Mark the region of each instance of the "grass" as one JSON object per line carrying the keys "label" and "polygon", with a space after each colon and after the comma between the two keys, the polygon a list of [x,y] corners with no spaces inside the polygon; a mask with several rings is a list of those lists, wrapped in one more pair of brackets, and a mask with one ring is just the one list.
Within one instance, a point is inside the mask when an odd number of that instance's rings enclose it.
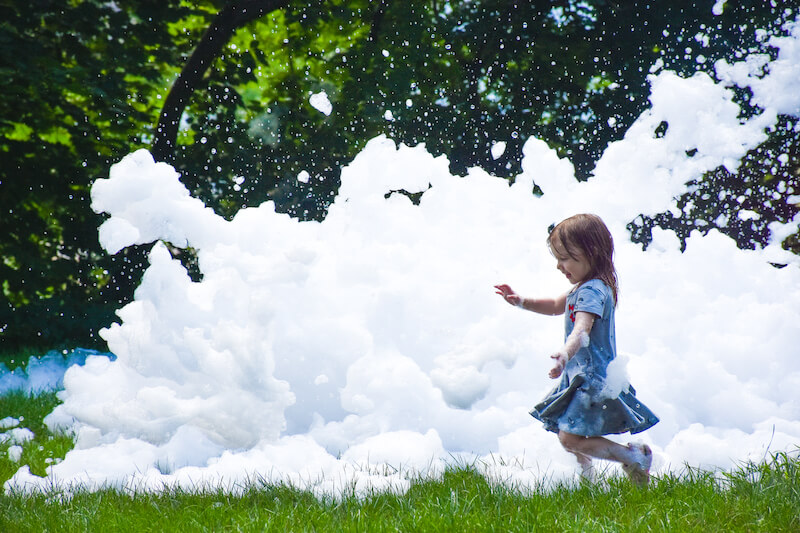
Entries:
{"label": "grass", "polygon": [[[14,370],[17,368],[24,369],[27,365],[30,356],[21,355],[27,352],[23,351],[10,351],[0,348],[0,364],[5,365],[7,370]],[[37,354],[40,352],[32,351],[31,354]]]}
{"label": "grass", "polygon": [[[21,465],[28,464],[33,474],[44,476],[49,465],[62,459],[68,451],[74,447],[74,441],[70,435],[61,433],[54,434],[46,427],[43,421],[44,417],[51,412],[59,402],[55,392],[51,392],[35,395],[31,395],[16,391],[0,396],[0,420],[10,416],[19,421],[19,427],[29,429],[34,435],[33,439],[28,441],[19,443],[9,442],[0,442],[0,484],[4,483],[18,470]],[[9,458],[8,450],[13,444],[22,445],[22,454],[19,462],[14,462]]]}
{"label": "grass", "polygon": [[[417,479],[404,495],[377,492],[367,497],[318,498],[308,492],[288,486],[253,482],[238,494],[213,489],[169,489],[158,493],[130,492],[112,489],[97,491],[13,493],[0,493],[0,532],[228,531],[530,531],[751,531],[755,532],[800,531],[800,457],[781,453],[762,463],[746,465],[724,474],[688,469],[684,473],[654,478],[649,487],[641,489],[620,478],[611,478],[600,484],[579,486],[561,485],[551,489],[528,490],[492,483],[471,466],[450,467],[440,479]],[[21,393],[13,393],[0,397],[0,419],[12,415],[36,435],[24,444],[19,464],[8,458],[9,443],[0,443],[0,483],[10,478],[23,463],[29,465],[33,473],[43,475],[47,465],[60,459],[74,445],[69,435],[52,435],[42,421],[59,401],[54,393],[31,396]]]}
{"label": "grass", "polygon": [[452,468],[439,480],[417,480],[404,495],[377,493],[367,498],[319,499],[309,493],[286,486],[252,486],[237,496],[220,491],[196,491],[169,490],[159,493],[124,493],[119,491],[79,492],[69,497],[51,493],[0,495],[0,530],[7,531],[315,531],[587,531],[796,531],[800,528],[799,463],[782,454],[764,465],[750,466],[721,480],[711,473],[693,472],[682,476],[658,478],[648,489],[640,489],[617,477],[603,486],[562,487],[532,493],[490,483],[472,468]]}

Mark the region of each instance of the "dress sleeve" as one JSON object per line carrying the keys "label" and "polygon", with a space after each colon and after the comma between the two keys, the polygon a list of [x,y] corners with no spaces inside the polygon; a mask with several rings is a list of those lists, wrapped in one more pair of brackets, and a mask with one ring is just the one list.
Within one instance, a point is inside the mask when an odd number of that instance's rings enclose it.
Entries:
{"label": "dress sleeve", "polygon": [[576,295],[575,312],[581,311],[591,313],[601,318],[604,316],[604,305],[606,298],[606,294],[601,288],[590,282],[579,287]]}

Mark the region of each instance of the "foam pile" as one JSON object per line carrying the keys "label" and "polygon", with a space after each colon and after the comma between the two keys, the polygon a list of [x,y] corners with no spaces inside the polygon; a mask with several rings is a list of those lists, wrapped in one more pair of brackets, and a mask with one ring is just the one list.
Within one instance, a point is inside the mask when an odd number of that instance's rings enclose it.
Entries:
{"label": "foam pile", "polygon": [[[476,461],[490,476],[527,485],[573,477],[576,463],[527,412],[554,384],[547,377],[550,353],[563,341],[563,321],[518,311],[494,294],[493,285],[505,281],[524,295],[554,295],[570,289],[544,245],[548,226],[578,212],[595,212],[606,220],[615,238],[621,287],[616,329],[622,373],[663,422],[641,436],[656,452],[654,471],[680,470],[685,465],[722,468],[800,445],[800,358],[796,357],[800,310],[800,264],[780,247],[780,238],[797,230],[799,220],[771,227],[776,238],[763,250],[743,251],[720,233],[691,237],[683,255],[673,234],[657,231],[648,252],[630,242],[625,225],[640,214],[669,210],[688,181],[722,164],[734,171],[744,153],[762,142],[778,114],[800,115],[800,25],[788,37],[773,40],[780,53],[766,70],[760,60],[718,66],[720,83],[702,72],[686,80],[666,71],[651,75],[651,105],[621,140],[609,146],[588,183],[576,182],[572,165],[541,141],[531,138],[524,147],[523,171],[512,185],[475,168],[464,178],[450,175],[447,159],[376,137],[342,172],[342,187],[324,222],[301,222],[276,212],[272,203],[245,209],[227,222],[190,195],[173,169],[140,150],[119,162],[92,188],[93,208],[111,216],[100,228],[101,243],[111,254],[131,244],[163,240],[197,249],[203,280],[195,284],[162,243],[153,245],[148,268],[132,302],[118,311],[120,322],[101,332],[116,360],[96,356],[66,371],[62,404],[48,418],[48,424],[77,432],[77,447],[40,479],[23,466],[6,486],[22,489],[77,483],[92,489],[107,485],[154,491],[166,485],[235,487],[252,480],[287,481],[320,492],[406,489],[412,474],[435,474],[450,461]],[[750,86],[764,113],[742,120],[729,85]],[[423,194],[416,205],[398,190]],[[661,121],[669,124],[665,136],[654,135]],[[531,194],[535,182],[545,192],[540,198]],[[779,270],[768,263],[790,263]]]}

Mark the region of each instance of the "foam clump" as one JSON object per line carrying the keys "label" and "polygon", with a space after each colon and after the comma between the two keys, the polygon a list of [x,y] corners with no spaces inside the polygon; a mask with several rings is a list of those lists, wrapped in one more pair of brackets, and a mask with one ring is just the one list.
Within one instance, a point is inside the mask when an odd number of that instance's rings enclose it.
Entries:
{"label": "foam clump", "polygon": [[[773,113],[741,120],[730,89],[734,74],[719,83],[703,73],[685,80],[667,71],[651,77],[651,105],[621,140],[609,146],[590,181],[578,183],[571,164],[540,140],[530,139],[524,147],[523,171],[512,184],[474,168],[464,178],[450,175],[446,158],[378,136],[342,171],[341,189],[324,222],[301,222],[276,212],[272,203],[244,209],[228,222],[188,194],[175,171],[141,150],[125,158],[92,187],[93,208],[111,216],[100,228],[101,243],[111,253],[138,242],[167,241],[196,248],[203,280],[195,283],[161,242],[154,244],[135,300],[118,311],[120,322],[100,332],[117,359],[94,358],[65,372],[62,402],[46,421],[75,432],[78,445],[42,479],[22,467],[6,486],[31,489],[58,483],[158,490],[166,485],[234,487],[252,478],[288,482],[324,493],[343,489],[405,491],[411,475],[438,473],[449,460],[477,461],[489,476],[530,485],[572,477],[575,461],[527,412],[555,384],[547,378],[551,353],[563,340],[563,321],[518,311],[494,295],[493,284],[507,282],[524,295],[554,295],[570,289],[544,246],[548,226],[579,211],[597,212],[605,219],[615,238],[621,291],[616,330],[622,365],[613,369],[609,395],[630,385],[663,421],[641,436],[656,452],[655,472],[682,468],[684,464],[722,466],[800,443],[799,360],[794,356],[800,313],[800,264],[774,241],[763,250],[743,251],[719,232],[691,236],[682,255],[674,235],[658,231],[648,252],[630,241],[625,225],[639,214],[670,209],[686,181],[722,164],[735,169],[739,157],[762,142]],[[777,44],[791,53],[800,37],[796,32]],[[778,235],[798,229],[799,219],[773,227]],[[768,90],[775,91],[792,76],[781,76]],[[654,135],[661,122],[670,123],[665,136]],[[534,182],[545,194],[533,196]],[[418,206],[408,196],[420,192]],[[789,263],[777,270],[768,262]]]}
{"label": "foam clump", "polygon": [[[65,352],[51,351],[40,357],[35,355],[30,356],[26,365],[9,370],[4,363],[0,363],[0,396],[14,390],[28,394],[35,394],[48,391],[57,390],[63,387],[63,376],[66,370],[74,365],[84,365],[87,359],[95,357],[114,358],[113,354],[101,352],[91,349],[78,348]],[[3,423],[0,419],[0,429]]]}
{"label": "foam clump", "polygon": [[30,429],[22,427],[14,427],[0,432],[0,444],[8,443],[15,444],[20,444],[32,440],[35,435]]}
{"label": "foam clump", "polygon": [[321,92],[313,94],[309,97],[309,102],[313,107],[327,116],[331,114],[333,107],[325,91],[321,91]]}

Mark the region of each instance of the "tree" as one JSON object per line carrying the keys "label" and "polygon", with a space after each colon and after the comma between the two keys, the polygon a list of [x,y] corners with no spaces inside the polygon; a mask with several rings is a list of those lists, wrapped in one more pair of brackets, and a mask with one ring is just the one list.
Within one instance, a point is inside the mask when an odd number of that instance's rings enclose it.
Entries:
{"label": "tree", "polygon": [[[532,135],[543,139],[575,163],[579,179],[590,179],[594,164],[609,142],[619,139],[648,103],[647,74],[656,61],[686,76],[716,60],[751,51],[775,52],[755,37],[756,27],[776,32],[792,13],[776,3],[748,0],[727,4],[721,17],[690,2],[613,2],[606,0],[473,0],[469,2],[336,0],[320,1],[277,0],[109,3],[98,0],[79,0],[62,6],[49,3],[12,4],[0,21],[0,69],[9,81],[6,98],[0,101],[0,200],[4,217],[0,271],[5,302],[0,302],[0,333],[5,345],[87,344],[96,330],[112,321],[113,309],[130,300],[143,266],[144,250],[135,247],[108,258],[97,245],[96,228],[101,219],[90,211],[88,193],[91,182],[127,153],[142,146],[176,166],[188,188],[222,216],[231,217],[242,207],[273,199],[279,209],[302,219],[322,219],[339,186],[339,172],[372,137],[382,134],[410,145],[424,142],[431,153],[447,155],[456,174],[476,165],[511,181],[520,170],[523,143]],[[674,229],[683,239],[691,229],[721,228],[744,247],[764,244],[771,220],[788,220],[798,209],[788,201],[798,188],[798,130],[786,116],[767,142],[752,152],[735,177],[720,169],[696,179],[680,202],[683,214],[645,213],[631,224],[632,238],[646,245],[653,225]],[[328,117],[310,106],[309,95],[325,90],[335,108]],[[497,160],[490,154],[494,141],[507,141],[507,149]],[[191,267],[191,252],[172,248],[173,253]],[[759,216],[745,221],[735,215],[743,206]],[[302,170],[312,175],[308,183],[295,179]],[[748,94],[742,90],[740,98],[749,113]]]}
{"label": "tree", "polygon": [[187,43],[166,31],[154,31],[155,20],[165,28],[186,17],[202,18],[202,12],[189,10],[178,2],[140,2],[122,9],[114,3],[89,0],[71,3],[19,2],[4,4],[0,25],[0,67],[4,80],[4,98],[0,99],[0,209],[2,213],[0,327],[3,350],[97,343],[96,331],[113,320],[113,309],[130,298],[143,258],[142,250],[131,249],[116,257],[107,257],[98,244],[96,226],[103,220],[89,208],[89,186],[94,179],[107,174],[109,166],[133,149],[145,145],[148,132],[152,130],[163,80],[180,58],[181,48]]}
{"label": "tree", "polygon": [[[474,165],[511,180],[520,170],[522,145],[531,134],[544,139],[576,164],[579,179],[588,179],[595,163],[609,142],[617,140],[647,106],[649,68],[658,62],[687,76],[719,59],[736,60],[744,53],[770,50],[757,40],[756,28],[776,32],[792,13],[779,6],[753,0],[726,7],[721,17],[686,2],[639,3],[489,0],[453,3],[414,0],[406,2],[331,2],[320,8],[293,2],[284,11],[243,28],[207,75],[208,86],[187,110],[189,125],[176,162],[197,194],[228,217],[242,207],[274,198],[280,208],[302,218],[322,218],[338,186],[338,171],[368,139],[380,133],[411,145],[422,142],[435,154],[447,154],[453,172],[462,174]],[[708,202],[699,227],[700,212],[688,211],[680,218],[643,213],[643,226],[631,225],[635,238],[646,244],[653,224],[676,230],[683,239],[692,228],[720,228],[746,247],[765,242],[771,220],[788,220],[796,210],[786,193],[772,189],[782,184],[787,191],[797,185],[797,158],[775,170],[781,175],[762,186],[760,199],[777,194],[752,231],[745,231],[726,210],[738,209],[738,205]],[[769,173],[781,153],[768,143],[747,160],[750,174]],[[336,112],[325,119],[307,106],[308,94],[325,89],[332,98]],[[697,179],[718,194],[739,189],[744,175],[727,177],[717,169],[718,178]],[[508,141],[504,155],[494,160],[490,146],[498,140]],[[771,138],[797,139],[798,133],[783,126]],[[303,185],[293,178],[303,169],[319,178]],[[210,176],[204,169],[230,169],[230,176]],[[746,91],[741,91],[741,103],[750,113]],[[255,36],[271,35],[268,47]]]}
{"label": "tree", "polygon": [[289,0],[245,0],[230,2],[215,16],[199,43],[192,53],[169,92],[161,112],[151,152],[156,159],[170,160],[175,146],[181,115],[191,95],[198,87],[211,63],[220,53],[235,31],[250,22],[262,17],[267,13],[285,7],[289,4]]}

